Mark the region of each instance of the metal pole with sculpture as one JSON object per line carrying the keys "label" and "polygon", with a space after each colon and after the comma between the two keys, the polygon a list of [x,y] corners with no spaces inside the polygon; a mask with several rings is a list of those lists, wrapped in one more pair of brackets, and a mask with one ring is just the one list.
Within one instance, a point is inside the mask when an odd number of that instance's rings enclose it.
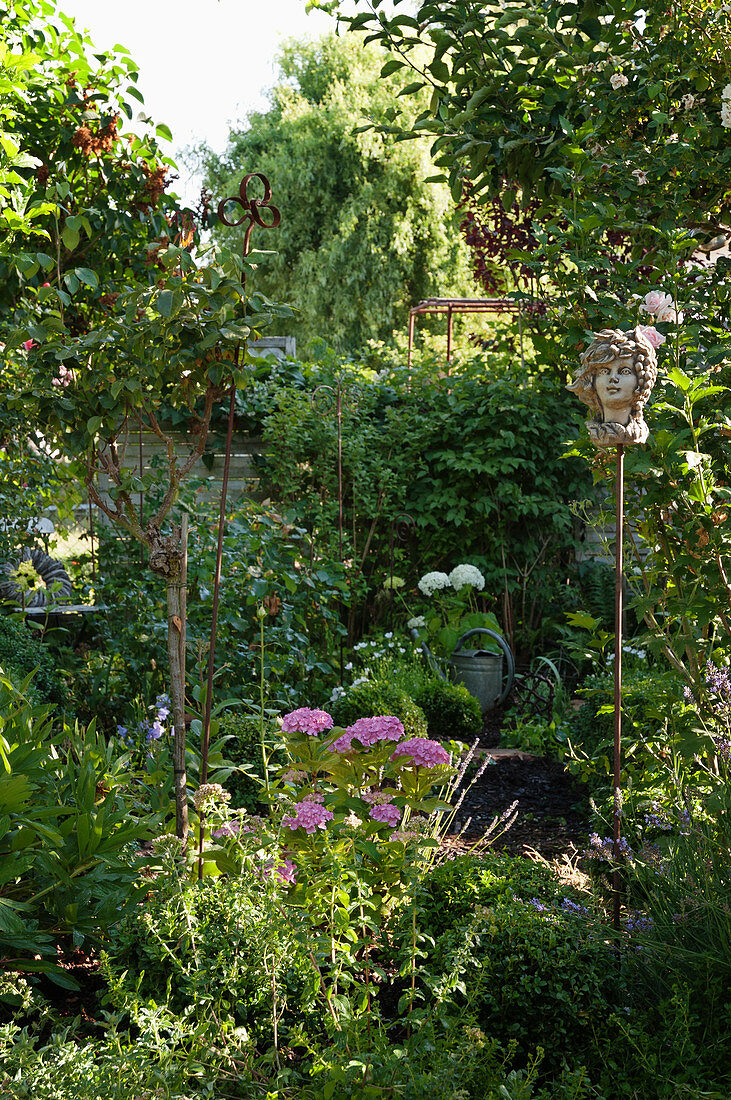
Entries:
{"label": "metal pole with sculpture", "polygon": [[592,415],[587,422],[589,437],[597,448],[616,447],[615,499],[616,503],[615,553],[615,611],[613,813],[613,922],[619,929],[620,899],[619,859],[621,851],[621,784],[623,567],[624,479],[624,446],[645,443],[650,432],[642,414],[657,377],[656,351],[639,325],[634,330],[602,329],[581,356],[581,366],[567,388],[589,407]]}

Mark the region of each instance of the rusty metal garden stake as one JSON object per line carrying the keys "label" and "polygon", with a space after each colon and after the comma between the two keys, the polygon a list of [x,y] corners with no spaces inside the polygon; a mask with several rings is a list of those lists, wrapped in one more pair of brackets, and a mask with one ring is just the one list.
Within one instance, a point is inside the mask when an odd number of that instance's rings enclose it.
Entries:
{"label": "rusty metal garden stake", "polygon": [[[139,429],[139,473],[141,484],[143,475],[143,448],[142,425],[140,422]],[[144,528],[144,489],[141,487],[139,495],[140,509],[140,526]],[[144,545],[141,541],[140,546],[140,565],[144,568]]]}
{"label": "rusty metal garden stake", "polygon": [[[221,199],[217,209],[219,219],[225,226],[236,227],[247,222],[241,256],[244,260],[249,253],[251,233],[255,225],[264,228],[277,228],[281,220],[280,210],[271,205],[272,190],[269,180],[262,173],[254,172],[244,176],[239,187],[239,195]],[[215,648],[220,590],[223,536],[227,492],[230,466],[235,405],[236,383],[231,382],[225,458],[220,502],[217,546],[210,639],[208,657],[207,682],[201,750],[200,783],[207,783],[215,655]],[[262,199],[249,198],[247,192],[249,182],[256,177],[263,185],[264,194]],[[204,824],[202,810],[200,818],[198,877],[202,879],[203,865],[203,844]],[[233,203],[244,209],[241,217],[234,221],[229,220],[225,212],[228,203]],[[237,370],[243,358],[241,345],[236,345],[234,365]],[[242,288],[245,293],[246,277],[244,266],[241,277]],[[261,215],[263,210],[269,210],[270,220]],[[243,304],[246,311],[246,299],[244,294]]]}
{"label": "rusty metal garden stake", "polygon": [[621,829],[622,794],[621,786],[622,676],[624,481],[624,449],[626,445],[643,444],[648,440],[649,430],[643,418],[643,410],[657,378],[657,357],[650,334],[654,329],[638,326],[633,330],[602,328],[579,358],[581,364],[567,388],[591,409],[587,427],[589,437],[596,448],[616,449],[615,492],[615,612],[613,808],[613,922],[615,930],[619,930],[621,903],[619,862],[622,848]]}
{"label": "rusty metal garden stake", "polygon": [[[89,494],[88,499],[89,532],[91,557],[92,579],[92,586],[96,589],[96,561],[94,545],[94,539],[95,535],[94,531],[93,508],[91,496]],[[95,601],[97,599],[95,591]]]}
{"label": "rusty metal garden stake", "polygon": [[[357,408],[358,387],[343,384],[340,377],[335,387],[325,384],[316,388],[311,395],[310,402],[314,412],[319,408],[326,412],[335,411],[337,432],[337,468],[338,490],[338,560],[342,566],[343,562],[344,500],[343,465],[342,460],[342,418],[343,406],[352,409]],[[340,682],[342,685],[343,663],[343,642],[341,637],[340,646]]]}
{"label": "rusty metal garden stake", "polygon": [[621,885],[619,868],[622,800],[621,787],[622,681],[623,576],[624,478],[624,446],[620,444],[616,447],[615,524],[615,645],[614,678],[614,743],[613,766],[613,924],[615,929],[619,931],[620,923]]}
{"label": "rusty metal garden stake", "polygon": [[390,600],[389,613],[389,630],[393,630],[394,578],[395,541],[405,542],[409,536],[415,532],[416,524],[412,516],[406,513],[398,513],[391,521],[389,532],[389,596]]}

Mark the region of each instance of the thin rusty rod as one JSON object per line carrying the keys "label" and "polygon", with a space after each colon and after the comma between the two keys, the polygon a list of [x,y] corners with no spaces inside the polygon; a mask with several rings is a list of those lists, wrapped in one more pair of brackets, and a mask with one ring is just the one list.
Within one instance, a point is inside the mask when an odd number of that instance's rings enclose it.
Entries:
{"label": "thin rusty rod", "polygon": [[[209,753],[216,637],[217,631],[217,622],[220,594],[220,582],[222,567],[222,549],[226,501],[231,455],[236,386],[232,383],[230,393],[230,400],[225,457],[220,502],[217,547],[209,648],[208,657],[207,680],[202,741],[201,746],[201,766],[199,780],[200,785],[206,783],[208,778],[208,757]],[[198,880],[203,880],[204,811],[201,807],[199,816]],[[236,358],[238,362],[238,348]]]}
{"label": "thin rusty rod", "polygon": [[[281,220],[280,210],[271,205],[272,190],[268,178],[258,171],[244,176],[240,184],[238,195],[222,199],[218,206],[218,217],[223,224],[232,227],[247,223],[243,243],[241,284],[244,297],[243,308],[246,316],[246,276],[245,261],[250,249],[250,239],[254,225],[267,229],[279,227]],[[215,654],[222,560],[222,549],[226,502],[231,457],[236,388],[235,374],[231,386],[225,458],[220,503],[217,548],[207,676],[207,684],[201,752],[201,764],[200,783],[207,782]],[[255,178],[260,181],[264,190],[263,199],[250,199],[247,192],[248,183]],[[202,879],[204,818],[202,812],[199,818],[199,848],[198,877]],[[226,205],[231,202],[242,208],[243,214],[235,222],[226,217]],[[242,359],[242,349],[240,343],[236,348],[234,358],[234,368],[238,370]],[[268,219],[262,217],[266,209]]]}
{"label": "thin rusty rod", "polygon": [[[142,425],[140,421],[139,430],[139,473],[141,485],[142,485],[143,469],[143,454]],[[144,492],[142,486],[139,495],[140,519],[140,526],[144,529]],[[144,544],[140,542],[140,564],[144,568]]]}
{"label": "thin rusty rod", "polygon": [[394,599],[394,593],[393,582],[395,557],[394,538],[394,527],[392,522],[389,535],[389,583],[390,587],[389,594],[389,630],[393,631]]}
{"label": "thin rusty rod", "polygon": [[207,783],[211,717],[217,621],[220,593],[220,583],[222,564],[222,551],[227,491],[230,467],[236,388],[233,382],[230,391],[230,402],[227,429],[227,438],[220,501],[217,547],[209,650],[208,654],[207,687],[204,714],[203,738],[201,748],[201,768],[200,783]]}
{"label": "thin rusty rod", "polygon": [[623,575],[624,475],[624,447],[620,443],[616,449],[616,483],[615,487],[616,505],[615,530],[615,650],[614,673],[614,748],[613,771],[614,800],[613,805],[613,927],[618,931],[620,927],[620,900],[621,888],[619,867],[622,799],[621,788],[622,679]]}
{"label": "thin rusty rod", "polygon": [[[94,545],[94,532],[93,509],[91,496],[89,493],[88,500],[89,532],[90,540],[92,575],[92,585],[96,589],[96,565]],[[96,599],[96,591],[95,593],[95,601]]]}
{"label": "thin rusty rod", "polygon": [[343,501],[342,449],[342,390],[340,380],[337,387],[336,397],[337,437],[338,461],[338,503],[339,507],[338,522],[338,536],[339,558],[342,565],[343,558],[343,520],[344,516]]}
{"label": "thin rusty rod", "polygon": [[412,310],[409,315],[408,340],[408,346],[407,365],[409,372],[409,383],[411,378],[411,370],[413,349],[415,322],[415,314]]}
{"label": "thin rusty rod", "polygon": [[[336,391],[337,440],[338,452],[338,504],[339,508],[338,525],[339,562],[343,565],[343,537],[344,515],[343,486],[342,457],[342,383],[339,378]],[[341,686],[343,682],[344,660],[344,644],[341,634],[339,647],[340,669],[339,682]]]}

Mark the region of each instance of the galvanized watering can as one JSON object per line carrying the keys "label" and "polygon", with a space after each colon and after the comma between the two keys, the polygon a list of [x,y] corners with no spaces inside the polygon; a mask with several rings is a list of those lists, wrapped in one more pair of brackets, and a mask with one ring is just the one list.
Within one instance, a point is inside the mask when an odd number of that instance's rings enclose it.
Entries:
{"label": "galvanized watering can", "polygon": [[[450,661],[453,679],[463,684],[478,701],[483,712],[490,710],[502,704],[509,694],[514,682],[515,666],[513,655],[506,641],[497,633],[487,628],[474,628],[464,633],[458,640]],[[463,643],[473,635],[488,635],[498,643],[503,652],[498,654],[485,650],[462,650]],[[503,674],[504,656],[507,667],[507,675],[503,685]]]}

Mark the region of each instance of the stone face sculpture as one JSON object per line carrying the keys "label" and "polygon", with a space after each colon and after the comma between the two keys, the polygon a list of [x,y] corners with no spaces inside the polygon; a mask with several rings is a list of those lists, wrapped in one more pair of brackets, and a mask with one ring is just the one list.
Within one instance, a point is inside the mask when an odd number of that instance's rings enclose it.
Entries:
{"label": "stone face sculpture", "polygon": [[590,437],[595,446],[602,447],[642,443],[646,441],[649,431],[643,417],[643,409],[649,397],[657,376],[656,352],[639,327],[629,331],[610,329],[601,330],[580,358],[582,365],[567,388],[589,407],[593,415],[586,423]]}

